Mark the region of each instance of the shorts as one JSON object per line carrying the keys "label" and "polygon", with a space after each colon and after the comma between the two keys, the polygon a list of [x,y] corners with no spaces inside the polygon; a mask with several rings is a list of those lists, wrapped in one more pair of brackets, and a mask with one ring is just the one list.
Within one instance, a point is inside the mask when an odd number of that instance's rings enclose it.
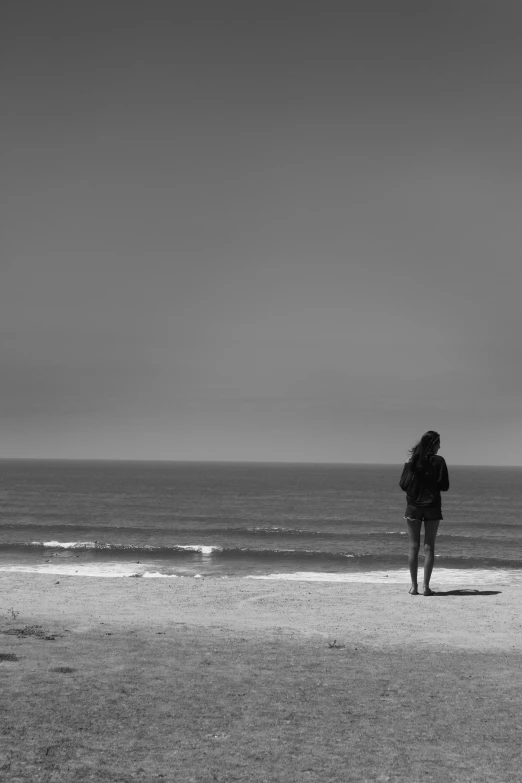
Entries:
{"label": "shorts", "polygon": [[426,507],[407,505],[405,513],[405,519],[424,521],[435,521],[443,519],[441,508],[433,507]]}

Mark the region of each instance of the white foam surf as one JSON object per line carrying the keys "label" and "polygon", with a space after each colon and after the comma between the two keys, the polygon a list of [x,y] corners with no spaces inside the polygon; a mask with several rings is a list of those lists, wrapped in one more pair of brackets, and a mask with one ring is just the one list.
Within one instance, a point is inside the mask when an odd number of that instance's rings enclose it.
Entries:
{"label": "white foam surf", "polygon": [[42,546],[46,548],[61,549],[66,549],[83,548],[81,549],[96,548],[97,546],[97,542],[62,542],[55,540],[39,542],[38,541],[30,542],[34,545],[38,546]]}
{"label": "white foam surf", "polygon": [[158,572],[149,572],[147,571],[142,574],[143,578],[178,578],[178,575],[174,574],[165,574]]}
{"label": "white foam surf", "polygon": [[[64,542],[56,540],[51,540],[47,541],[32,541],[30,546],[42,547],[47,549],[62,550],[70,550],[68,549],[83,550],[97,549],[112,550],[125,549],[129,551],[133,550],[147,550],[152,551],[160,549],[170,549],[169,547],[153,546],[149,544],[130,545],[125,547],[112,544],[95,541],[76,541]],[[194,552],[206,555],[210,555],[214,552],[219,552],[223,550],[222,546],[210,545],[192,544],[194,545],[174,545],[170,547],[171,551],[177,551],[181,550]]]}
{"label": "white foam surf", "polygon": [[190,551],[199,552],[206,555],[212,554],[215,551],[222,551],[222,548],[218,546],[194,545],[179,545],[175,548]]}

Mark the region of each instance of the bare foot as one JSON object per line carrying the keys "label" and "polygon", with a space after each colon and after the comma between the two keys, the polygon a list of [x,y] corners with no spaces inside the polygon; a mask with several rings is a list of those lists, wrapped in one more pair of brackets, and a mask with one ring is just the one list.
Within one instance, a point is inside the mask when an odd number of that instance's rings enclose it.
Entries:
{"label": "bare foot", "polygon": [[431,590],[429,586],[423,586],[423,595],[426,596],[431,596],[435,595],[435,591]]}
{"label": "bare foot", "polygon": [[416,586],[412,586],[409,591],[409,594],[414,595],[418,595],[418,589]]}

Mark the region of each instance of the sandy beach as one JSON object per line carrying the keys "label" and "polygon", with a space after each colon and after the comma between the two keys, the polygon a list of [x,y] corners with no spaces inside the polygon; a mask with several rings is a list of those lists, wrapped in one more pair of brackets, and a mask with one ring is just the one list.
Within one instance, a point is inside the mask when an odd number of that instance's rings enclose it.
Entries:
{"label": "sandy beach", "polygon": [[2,687],[0,779],[8,781],[303,781],[519,781],[522,686],[522,651],[521,588],[517,586],[471,586],[429,598],[410,596],[404,585],[314,583],[240,579],[168,579],[63,577],[1,573],[0,676]]}
{"label": "sandy beach", "polygon": [[0,574],[0,582],[4,607],[12,606],[25,623],[41,622],[66,626],[78,633],[94,631],[103,623],[119,628],[157,629],[179,622],[201,628],[219,628],[225,633],[234,634],[249,630],[275,634],[286,633],[298,637],[338,638],[346,644],[358,644],[381,649],[385,646],[461,649],[472,651],[522,652],[522,618],[520,612],[521,587],[471,585],[453,590],[445,588],[433,599],[408,594],[407,586],[395,584],[389,585],[274,581],[243,578],[215,579],[157,579],[109,578]]}

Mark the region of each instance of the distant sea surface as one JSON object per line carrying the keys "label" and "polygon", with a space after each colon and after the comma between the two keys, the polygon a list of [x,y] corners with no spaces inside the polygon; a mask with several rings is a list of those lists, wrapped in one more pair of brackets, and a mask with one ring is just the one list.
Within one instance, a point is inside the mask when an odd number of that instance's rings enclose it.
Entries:
{"label": "distant sea surface", "polygon": [[[407,568],[408,539],[404,517],[405,497],[398,486],[402,465],[205,463],[105,461],[5,460],[0,460],[0,571],[109,576],[228,578],[234,576],[257,578],[409,583]],[[522,467],[453,467],[449,464],[451,490],[443,495],[443,520],[439,529],[432,585],[522,583]]]}

